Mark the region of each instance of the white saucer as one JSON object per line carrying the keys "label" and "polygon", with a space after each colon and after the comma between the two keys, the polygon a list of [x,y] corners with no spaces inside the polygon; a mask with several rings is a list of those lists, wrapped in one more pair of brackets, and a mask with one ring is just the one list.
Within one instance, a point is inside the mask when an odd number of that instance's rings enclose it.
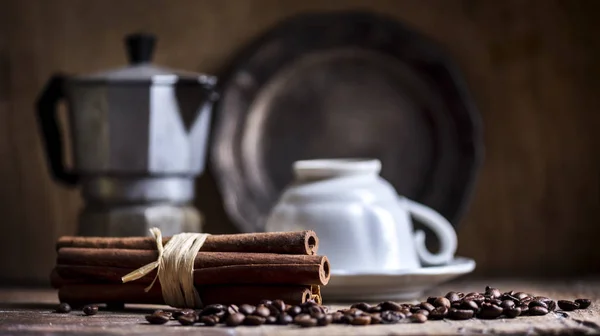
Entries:
{"label": "white saucer", "polygon": [[452,262],[442,266],[424,267],[412,270],[403,270],[374,273],[347,272],[339,270],[332,271],[329,283],[321,288],[323,299],[326,303],[334,301],[374,301],[397,300],[410,300],[418,298],[424,291],[457,277],[472,272],[475,268],[475,261],[471,259],[457,256]]}

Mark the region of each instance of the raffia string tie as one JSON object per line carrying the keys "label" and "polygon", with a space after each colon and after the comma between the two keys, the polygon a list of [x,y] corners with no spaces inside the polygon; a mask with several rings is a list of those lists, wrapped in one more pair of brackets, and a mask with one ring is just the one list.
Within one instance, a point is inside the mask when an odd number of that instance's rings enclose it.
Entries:
{"label": "raffia string tie", "polygon": [[157,273],[152,283],[144,289],[147,292],[151,289],[157,279],[160,281],[163,298],[166,304],[175,307],[198,308],[202,306],[201,299],[194,285],[193,277],[194,261],[196,256],[209,234],[203,233],[182,233],[174,235],[163,247],[162,240],[162,232],[157,228],[151,228],[150,231],[156,241],[158,256],[157,261],[148,264],[122,277],[122,283],[136,280],[148,274],[152,271],[157,268]]}

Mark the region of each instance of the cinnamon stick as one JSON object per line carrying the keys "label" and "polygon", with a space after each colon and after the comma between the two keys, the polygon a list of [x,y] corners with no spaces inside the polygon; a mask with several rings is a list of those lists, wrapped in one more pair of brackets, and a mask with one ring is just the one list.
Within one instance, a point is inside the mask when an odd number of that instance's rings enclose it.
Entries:
{"label": "cinnamon stick", "polygon": [[[145,286],[141,284],[128,283],[126,284],[72,284],[61,287],[58,294],[59,300],[74,305],[93,304],[118,304],[122,303],[139,304],[165,304],[159,284],[155,285],[148,293],[144,291]],[[222,285],[208,286],[197,287],[203,305],[217,304],[257,304],[262,300],[267,299],[271,300],[280,299],[289,304],[300,304],[311,298],[311,288],[307,286],[272,286],[250,285],[241,286]]]}
{"label": "cinnamon stick", "polygon": [[[136,269],[157,260],[159,252],[151,250],[105,249],[83,248],[62,248],[58,251],[57,260],[57,265],[64,265],[97,266],[108,267],[115,267]],[[269,264],[320,264],[324,263],[328,265],[326,256],[308,255],[294,255],[263,253],[216,252],[199,252],[195,258],[194,269],[238,265]]]}
{"label": "cinnamon stick", "polygon": [[[282,284],[305,285],[326,285],[329,280],[329,267],[327,259],[323,257],[320,264],[315,263],[299,264],[258,264],[236,265],[203,268],[194,270],[194,285],[235,284]],[[53,269],[59,277],[71,283],[122,283],[121,277],[133,271],[135,268],[108,267],[96,266],[64,265],[60,264]],[[141,284],[150,284],[156,276],[156,270],[135,281]],[[52,284],[60,288],[60,281],[56,278]]]}
{"label": "cinnamon stick", "polygon": [[[244,252],[290,254],[296,254],[313,255],[317,254],[318,248],[318,237],[314,231],[308,230],[307,231],[279,232],[215,235],[208,236],[200,251],[221,252]],[[59,238],[56,247],[57,250],[66,247],[123,249],[156,250],[156,243],[154,239],[150,237],[84,237],[67,236]],[[169,241],[170,237],[163,237],[163,245]]]}

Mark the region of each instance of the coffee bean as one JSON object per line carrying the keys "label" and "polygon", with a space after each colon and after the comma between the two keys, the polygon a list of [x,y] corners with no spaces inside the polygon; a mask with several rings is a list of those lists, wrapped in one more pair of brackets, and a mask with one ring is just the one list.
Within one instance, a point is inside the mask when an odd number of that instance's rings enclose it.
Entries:
{"label": "coffee bean", "polygon": [[436,308],[435,307],[435,306],[431,304],[426,302],[422,302],[420,305],[420,308],[424,310],[427,310],[428,312]]}
{"label": "coffee bean", "polygon": [[417,314],[419,314],[427,316],[431,313],[428,310],[422,309],[414,313],[413,316]]}
{"label": "coffee bean", "polygon": [[153,313],[153,314],[145,316],[145,319],[151,324],[163,324],[167,323],[170,319],[170,317],[164,314],[160,313]]}
{"label": "coffee bean", "polygon": [[279,312],[280,313],[285,312],[286,309],[286,305],[284,301],[282,300],[274,300],[271,305],[271,307],[276,308]]}
{"label": "coffee bean", "polygon": [[493,288],[489,286],[486,286],[484,295],[487,296],[494,298],[499,298],[501,297],[501,293],[497,288]]}
{"label": "coffee bean", "polygon": [[254,315],[266,318],[266,317],[270,315],[270,310],[262,304],[258,306],[253,313],[253,315]]}
{"label": "coffee bean", "polygon": [[391,301],[385,301],[387,302],[383,302],[380,304],[382,311],[401,311],[403,307],[399,304]]}
{"label": "coffee bean", "polygon": [[324,311],[323,311],[322,307],[318,306],[312,306],[307,309],[307,313],[312,316],[310,317],[316,318],[321,317],[319,316],[324,315]]}
{"label": "coffee bean", "polygon": [[548,307],[546,303],[542,301],[536,300],[530,301],[528,305],[530,309],[534,307],[543,307],[544,309],[548,309]]}
{"label": "coffee bean", "polygon": [[203,316],[199,318],[198,322],[202,323],[206,326],[214,326],[220,322],[220,317],[219,317],[215,315],[206,315],[208,316]]}
{"label": "coffee bean", "polygon": [[270,316],[266,317],[266,324],[277,324],[277,317],[275,316]]}
{"label": "coffee bean", "polygon": [[197,318],[195,314],[188,314],[186,315],[180,315],[176,318],[179,323],[186,326],[193,325],[197,320]]}
{"label": "coffee bean", "polygon": [[[98,313],[98,306],[94,305],[87,305],[83,307],[83,313],[88,316],[95,315]],[[170,317],[170,314],[167,318],[167,321]]]}
{"label": "coffee bean", "polygon": [[522,300],[528,297],[530,297],[530,295],[526,293],[522,292],[517,292],[516,294],[515,292],[513,296],[519,300]]}
{"label": "coffee bean", "polygon": [[503,301],[499,299],[494,299],[486,297],[484,303],[488,303],[493,304],[499,306],[501,305]]}
{"label": "coffee bean", "polygon": [[548,314],[548,309],[542,306],[530,306],[528,312],[530,316],[537,316],[544,315]]}
{"label": "coffee bean", "polygon": [[186,315],[194,315],[192,316],[196,317],[196,311],[193,309],[185,308],[187,309],[177,309],[172,312],[172,318],[176,319],[181,316]]}
{"label": "coffee bean", "polygon": [[362,315],[354,318],[351,322],[352,325],[361,325],[361,326],[370,324],[371,322],[371,316],[367,315]]}
{"label": "coffee bean", "polygon": [[528,304],[523,304],[525,305],[522,305],[518,307],[521,311],[520,316],[523,316],[528,315],[529,311],[529,307]]}
{"label": "coffee bean", "polygon": [[370,309],[370,305],[364,302],[359,302],[361,303],[356,303],[351,306],[351,308],[356,308],[363,311],[368,311]]}
{"label": "coffee bean", "polygon": [[459,309],[462,303],[462,301],[454,301],[456,302],[452,302],[451,307],[452,308],[454,308]]}
{"label": "coffee bean", "polygon": [[575,303],[577,302],[566,300],[559,300],[558,303],[559,308],[560,308],[565,311],[571,311],[575,310],[579,308],[579,304]]}
{"label": "coffee bean", "polygon": [[266,321],[267,320],[263,317],[255,315],[247,315],[243,321],[243,324],[249,326],[258,326],[264,324]]}
{"label": "coffee bean", "polygon": [[284,313],[281,313],[277,318],[277,324],[282,325],[287,325],[291,323],[293,323],[293,317],[288,314]]}
{"label": "coffee bean", "polygon": [[580,299],[576,299],[575,302],[576,303],[579,305],[579,309],[587,309],[591,304],[591,300],[589,299],[578,298]]}
{"label": "coffee bean", "polygon": [[236,314],[239,313],[239,307],[236,305],[232,304],[227,306],[227,314],[230,315]]}
{"label": "coffee bean", "polygon": [[71,311],[71,306],[67,303],[61,303],[56,307],[55,312],[58,313],[64,314],[72,312]]}
{"label": "coffee bean", "polygon": [[474,315],[474,311],[470,309],[459,309],[451,308],[448,313],[448,318],[456,320],[464,320],[471,319]]}
{"label": "coffee bean", "polygon": [[425,323],[427,320],[428,319],[427,316],[421,313],[416,313],[411,316],[411,321],[414,323]]}
{"label": "coffee bean", "polygon": [[514,301],[510,300],[505,300],[501,302],[500,306],[504,309],[510,309],[514,307],[515,307],[515,305]]}
{"label": "coffee bean", "polygon": [[514,308],[505,309],[503,313],[507,318],[515,318],[521,315],[521,309],[518,307],[512,307]]}
{"label": "coffee bean", "polygon": [[351,324],[354,318],[353,316],[349,315],[343,315],[340,321],[340,323],[345,324]]}
{"label": "coffee bean", "polygon": [[290,308],[286,310],[288,311],[286,311],[290,316],[294,317],[302,312],[302,308],[299,306],[293,306]]}
{"label": "coffee bean", "polygon": [[376,306],[371,306],[368,310],[369,313],[378,313],[382,311],[382,309],[380,305],[374,305]]}
{"label": "coffee bean", "polygon": [[359,309],[355,308],[350,308],[352,309],[347,310],[345,314],[348,315],[355,317],[357,317],[363,315],[363,311]]}
{"label": "coffee bean", "polygon": [[330,315],[323,315],[320,317],[316,318],[317,320],[317,325],[320,326],[326,326],[332,323],[332,316]]}
{"label": "coffee bean", "polygon": [[308,314],[303,313],[301,314],[300,314],[295,317],[294,318],[294,323],[297,323],[295,322],[302,320],[309,319],[312,317]]}
{"label": "coffee bean", "polygon": [[432,305],[435,307],[438,307],[443,306],[447,308],[451,308],[451,304],[450,300],[444,297],[438,297],[433,301]]}
{"label": "coffee bean", "polygon": [[239,312],[245,315],[250,315],[255,311],[255,307],[247,304],[242,304],[244,305],[239,306]]}
{"label": "coffee bean", "polygon": [[371,324],[381,324],[382,322],[381,314],[377,313],[372,313],[371,315],[370,313],[371,319]]}
{"label": "coffee bean", "polygon": [[552,300],[549,301],[545,303],[548,305],[548,310],[550,311],[554,311],[556,308],[556,301]]}
{"label": "coffee bean", "polygon": [[444,306],[439,306],[430,312],[428,318],[431,320],[438,320],[442,319],[447,316],[449,308],[448,308]]}
{"label": "coffee bean", "polygon": [[231,327],[238,326],[242,324],[246,317],[244,314],[240,313],[235,313],[230,315],[229,315],[225,321],[225,323],[226,325]]}
{"label": "coffee bean", "polygon": [[307,300],[307,301],[303,303],[300,305],[303,310],[309,307],[319,305],[313,300]]}
{"label": "coffee bean", "polygon": [[402,313],[391,311],[385,311],[380,314],[381,318],[381,323],[386,324],[394,324],[398,322],[401,318],[400,314]]}
{"label": "coffee bean", "polygon": [[475,312],[479,310],[479,306],[478,305],[475,301],[469,300],[463,300],[460,306],[460,309],[467,310],[471,310]]}
{"label": "coffee bean", "polygon": [[451,303],[459,301],[461,299],[457,292],[451,292],[453,291],[449,292],[444,296],[451,302]]}
{"label": "coffee bean", "polygon": [[337,324],[338,324],[342,323],[342,319],[344,315],[344,314],[340,312],[336,312],[332,314],[331,313],[332,319],[332,323]]}
{"label": "coffee bean", "polygon": [[297,320],[294,321],[296,325],[297,325],[304,328],[313,327],[317,325],[317,320],[309,317],[309,318],[299,320],[295,321]]}
{"label": "coffee bean", "polygon": [[413,314],[420,310],[421,310],[421,309],[420,305],[414,305],[409,308],[409,311]]}
{"label": "coffee bean", "polygon": [[266,306],[272,304],[272,301],[270,300],[263,300],[259,302],[259,305],[263,305]]}
{"label": "coffee bean", "polygon": [[479,305],[485,301],[485,296],[481,294],[477,293],[473,294],[471,294],[467,295],[466,294],[462,301],[466,301],[468,300],[472,301],[478,304]]}
{"label": "coffee bean", "polygon": [[200,315],[202,316],[213,315],[214,315],[225,312],[228,308],[221,304],[212,304],[212,305],[205,306]]}
{"label": "coffee bean", "polygon": [[480,311],[478,314],[478,318],[485,319],[494,319],[498,317],[502,314],[504,310],[503,308],[493,304],[487,303],[483,303]]}

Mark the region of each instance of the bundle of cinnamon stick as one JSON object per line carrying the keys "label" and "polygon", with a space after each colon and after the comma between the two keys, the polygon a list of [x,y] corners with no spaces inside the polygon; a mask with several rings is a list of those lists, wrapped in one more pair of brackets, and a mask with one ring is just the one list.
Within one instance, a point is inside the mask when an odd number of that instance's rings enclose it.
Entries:
{"label": "bundle of cinnamon stick", "polygon": [[[291,304],[304,302],[310,299],[320,302],[320,286],[328,284],[330,266],[326,257],[317,255],[318,239],[314,231],[256,233],[209,236],[195,257],[193,274],[194,284],[204,305],[217,303],[226,304],[256,304],[265,299],[273,300],[280,299]],[[164,304],[159,281],[147,292],[143,290],[155,279],[156,270],[132,282],[122,283],[121,277],[145,265],[156,261],[158,257],[156,242],[152,237],[129,237],[125,238],[103,237],[61,237],[57,243],[57,263],[51,274],[52,287],[59,289],[59,301],[75,305],[96,303],[117,304],[133,303]],[[163,244],[167,244],[171,237],[163,237]]]}

